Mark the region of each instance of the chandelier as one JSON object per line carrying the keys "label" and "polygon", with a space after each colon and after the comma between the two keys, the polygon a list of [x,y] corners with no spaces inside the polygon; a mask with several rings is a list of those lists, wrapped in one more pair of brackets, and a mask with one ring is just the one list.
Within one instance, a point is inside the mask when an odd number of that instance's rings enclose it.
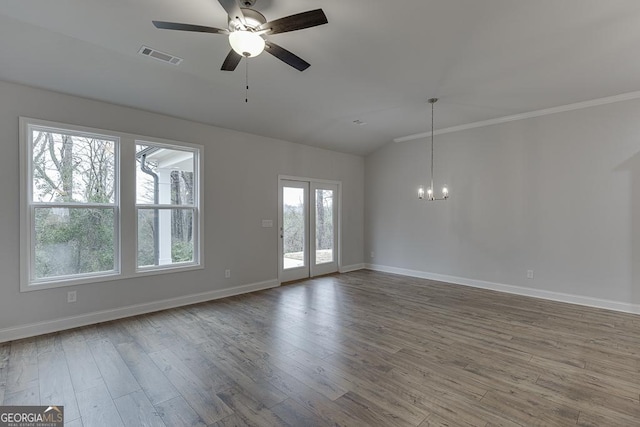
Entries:
{"label": "chandelier", "polygon": [[434,201],[443,200],[447,200],[449,197],[449,193],[448,189],[446,185],[442,187],[442,197],[435,197],[434,192],[434,178],[433,180],[434,172],[434,105],[438,100],[438,98],[432,98],[427,101],[431,104],[431,177],[430,186],[426,190],[426,196],[424,186],[420,186],[418,189],[418,198],[421,200]]}

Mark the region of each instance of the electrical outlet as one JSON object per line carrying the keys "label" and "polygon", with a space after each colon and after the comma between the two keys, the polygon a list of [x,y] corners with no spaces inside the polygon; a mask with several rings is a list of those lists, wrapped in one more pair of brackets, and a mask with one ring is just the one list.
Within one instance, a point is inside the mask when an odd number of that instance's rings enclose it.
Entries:
{"label": "electrical outlet", "polygon": [[225,278],[230,278],[231,276],[231,271],[230,269],[226,269],[225,272]]}
{"label": "electrical outlet", "polygon": [[529,279],[533,279],[534,277],[534,271],[532,270],[527,270],[527,278]]}
{"label": "electrical outlet", "polygon": [[375,257],[375,253],[376,252],[372,251],[371,250],[370,257],[371,258],[373,259]]}
{"label": "electrical outlet", "polygon": [[68,291],[67,298],[67,302],[69,303],[73,303],[77,301],[77,291]]}

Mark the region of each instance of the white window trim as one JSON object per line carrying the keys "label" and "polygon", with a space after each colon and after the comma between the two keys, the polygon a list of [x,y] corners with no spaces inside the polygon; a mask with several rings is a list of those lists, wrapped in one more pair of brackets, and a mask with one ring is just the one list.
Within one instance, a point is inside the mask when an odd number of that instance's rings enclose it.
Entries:
{"label": "white window trim", "polygon": [[[19,117],[20,170],[20,292],[27,292],[39,290],[137,278],[151,275],[175,273],[203,269],[204,265],[203,240],[203,170],[204,146],[178,141],[49,121],[25,117]],[[118,199],[115,204],[116,234],[115,238],[116,258],[116,272],[88,273],[91,277],[76,275],[71,278],[57,278],[45,281],[33,281],[31,274],[31,251],[34,246],[34,234],[31,229],[33,223],[31,215],[31,158],[29,138],[29,126],[38,126],[76,133],[85,133],[95,136],[103,136],[107,139],[116,139],[116,151],[115,168],[117,173],[116,180]],[[194,251],[197,255],[191,263],[180,263],[157,267],[137,269],[137,228],[135,178],[136,169],[135,152],[136,141],[147,141],[154,144],[193,149],[195,154],[194,166],[197,170],[197,183],[194,225]],[[125,189],[123,182],[134,183]]]}

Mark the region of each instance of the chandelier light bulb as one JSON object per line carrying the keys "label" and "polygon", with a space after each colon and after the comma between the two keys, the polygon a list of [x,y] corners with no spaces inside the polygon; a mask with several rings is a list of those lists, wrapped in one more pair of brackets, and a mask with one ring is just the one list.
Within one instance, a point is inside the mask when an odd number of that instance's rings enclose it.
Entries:
{"label": "chandelier light bulb", "polygon": [[448,198],[448,189],[445,185],[445,187],[443,187],[442,192],[444,198]]}
{"label": "chandelier light bulb", "polygon": [[425,191],[423,186],[419,186],[418,191],[418,198],[420,199],[424,199]]}

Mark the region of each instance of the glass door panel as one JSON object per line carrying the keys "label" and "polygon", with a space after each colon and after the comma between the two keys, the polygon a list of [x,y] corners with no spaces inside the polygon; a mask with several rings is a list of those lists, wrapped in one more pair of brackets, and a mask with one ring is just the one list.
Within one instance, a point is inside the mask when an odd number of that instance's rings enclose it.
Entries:
{"label": "glass door panel", "polygon": [[312,251],[311,276],[315,276],[332,273],[338,271],[337,239],[338,221],[338,188],[336,184],[332,184],[316,182],[311,182],[312,206],[311,211],[312,237],[311,241],[313,244]]}
{"label": "glass door panel", "polygon": [[333,202],[334,198],[334,191],[325,189],[316,189],[315,192],[315,251],[316,249],[315,261],[315,265],[334,262],[334,246],[335,240],[333,223],[334,221]]}
{"label": "glass door panel", "polygon": [[283,187],[283,265],[284,269],[303,267],[305,264],[305,252],[306,241],[305,236],[306,232],[305,228],[305,192],[303,188]]}
{"label": "glass door panel", "polygon": [[308,204],[309,182],[282,180],[280,186],[282,204],[281,209],[280,238],[281,250],[280,268],[282,273],[281,282],[303,279],[309,277],[309,242],[308,237],[309,213]]}

